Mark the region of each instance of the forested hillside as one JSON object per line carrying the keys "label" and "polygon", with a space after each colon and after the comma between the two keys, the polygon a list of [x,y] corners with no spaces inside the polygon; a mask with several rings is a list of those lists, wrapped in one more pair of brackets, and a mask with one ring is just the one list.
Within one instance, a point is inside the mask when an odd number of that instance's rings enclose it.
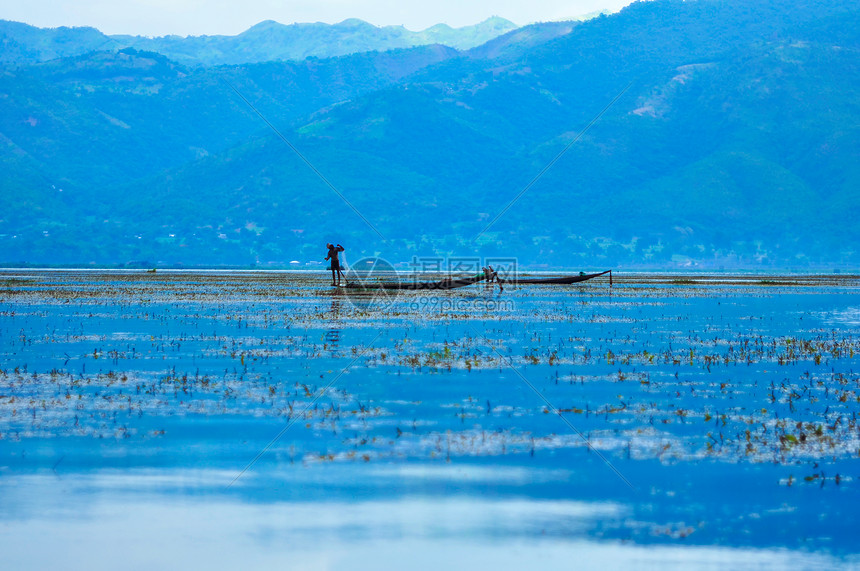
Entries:
{"label": "forested hillside", "polygon": [[[521,28],[469,50],[429,46],[324,59],[217,66],[187,66],[162,54],[132,49],[104,50],[27,65],[8,65],[0,80],[0,262],[44,264],[234,265],[276,267],[322,259],[327,240],[345,244],[349,258],[377,254],[396,262],[433,255],[500,255],[517,257],[522,265],[559,267],[845,269],[860,267],[855,221],[860,215],[860,15],[855,3],[834,0],[737,2],[656,0],[580,23],[547,23]],[[359,210],[371,227],[335,194],[242,98],[246,100]],[[557,156],[558,160],[488,229],[487,225]]]}

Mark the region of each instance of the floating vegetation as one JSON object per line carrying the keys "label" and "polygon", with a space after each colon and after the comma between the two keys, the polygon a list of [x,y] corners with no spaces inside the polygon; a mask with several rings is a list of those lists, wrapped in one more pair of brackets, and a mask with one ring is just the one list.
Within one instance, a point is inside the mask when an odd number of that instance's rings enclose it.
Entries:
{"label": "floating vegetation", "polygon": [[[824,456],[860,456],[856,412],[860,398],[860,376],[851,370],[860,351],[860,336],[852,329],[822,327],[820,312],[793,316],[795,327],[805,318],[813,326],[797,332],[772,322],[787,316],[747,313],[748,300],[778,295],[778,290],[757,291],[755,285],[784,286],[784,280],[742,278],[737,281],[656,277],[618,280],[615,287],[538,287],[507,294],[514,305],[495,311],[410,311],[411,296],[398,296],[382,310],[364,308],[320,286],[317,279],[281,273],[41,272],[3,276],[3,366],[0,370],[0,441],[69,437],[126,440],[167,439],[188,417],[214,420],[233,418],[299,420],[309,434],[329,433],[325,453],[305,449],[306,461],[371,460],[385,457],[428,458],[529,453],[587,444],[544,416],[551,411],[536,398],[523,398],[517,373],[528,376],[557,406],[560,414],[574,418],[592,447],[632,458],[679,462],[711,458],[734,462],[813,463]],[[809,280],[813,295],[826,295],[836,288],[855,287],[850,277]],[[451,376],[447,395],[414,383]],[[443,295],[466,301],[494,294],[475,288]],[[361,376],[362,383],[325,387],[342,370],[345,377]],[[447,413],[448,400],[466,389],[470,396]],[[414,401],[390,397],[412,389]],[[372,331],[382,331],[383,341],[369,344]],[[666,283],[694,288],[663,288]]]}

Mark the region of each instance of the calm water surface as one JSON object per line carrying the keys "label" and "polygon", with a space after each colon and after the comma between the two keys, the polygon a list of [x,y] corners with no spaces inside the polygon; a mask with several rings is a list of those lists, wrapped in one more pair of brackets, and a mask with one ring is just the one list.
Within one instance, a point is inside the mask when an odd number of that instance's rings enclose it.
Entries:
{"label": "calm water surface", "polygon": [[10,568],[182,568],[195,567],[392,568],[580,566],[759,567],[829,568],[858,566],[860,518],[860,303],[856,278],[620,276],[574,286],[474,287],[431,295],[372,296],[332,291],[323,274],[58,272],[3,271],[0,275],[0,545]]}

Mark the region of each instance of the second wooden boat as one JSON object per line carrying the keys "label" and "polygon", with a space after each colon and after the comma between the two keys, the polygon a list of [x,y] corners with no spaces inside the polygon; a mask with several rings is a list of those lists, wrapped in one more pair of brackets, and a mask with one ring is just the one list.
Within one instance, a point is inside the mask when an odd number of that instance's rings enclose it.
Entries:
{"label": "second wooden boat", "polygon": [[612,285],[612,278],[611,269],[600,273],[583,274],[572,276],[567,276],[543,278],[518,278],[514,280],[510,280],[510,283],[518,284],[531,284],[564,285],[577,283],[589,280],[609,273],[610,285]]}

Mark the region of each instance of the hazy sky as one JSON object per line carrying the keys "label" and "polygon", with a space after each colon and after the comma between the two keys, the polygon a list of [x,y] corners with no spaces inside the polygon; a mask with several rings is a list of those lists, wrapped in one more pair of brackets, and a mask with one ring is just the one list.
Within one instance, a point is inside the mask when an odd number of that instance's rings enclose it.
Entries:
{"label": "hazy sky", "polygon": [[616,9],[628,4],[630,0],[385,0],[1,0],[0,5],[0,19],[19,21],[41,27],[78,26],[93,26],[107,34],[166,35],[236,34],[263,20],[271,19],[286,24],[297,22],[317,22],[336,23],[352,16],[377,25],[402,25],[417,31],[441,22],[457,27],[476,23],[494,15],[501,16],[521,25],[533,22],[569,18],[604,9]]}

